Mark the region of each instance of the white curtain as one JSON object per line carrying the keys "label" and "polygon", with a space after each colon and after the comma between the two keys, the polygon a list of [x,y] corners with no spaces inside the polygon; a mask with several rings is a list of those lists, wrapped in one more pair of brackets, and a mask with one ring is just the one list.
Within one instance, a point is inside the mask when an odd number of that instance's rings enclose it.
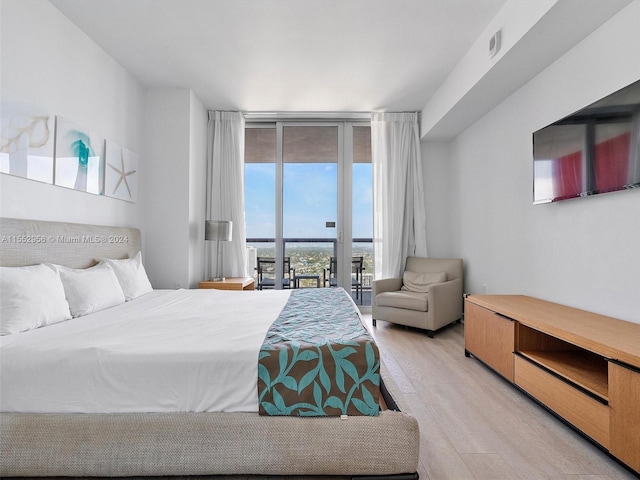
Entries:
{"label": "white curtain", "polygon": [[374,270],[376,279],[402,276],[407,256],[427,256],[426,235],[426,211],[424,195],[418,120],[418,113],[373,113],[371,125],[374,210]]}
{"label": "white curtain", "polygon": [[[239,112],[230,112],[210,111],[208,125],[207,168],[207,197],[206,220],[232,220],[232,242],[220,242],[222,264],[219,271],[224,277],[246,277],[246,236],[244,210],[244,153],[245,133],[244,116]],[[207,241],[205,246],[206,272],[207,278],[211,278],[217,269],[214,241]]]}

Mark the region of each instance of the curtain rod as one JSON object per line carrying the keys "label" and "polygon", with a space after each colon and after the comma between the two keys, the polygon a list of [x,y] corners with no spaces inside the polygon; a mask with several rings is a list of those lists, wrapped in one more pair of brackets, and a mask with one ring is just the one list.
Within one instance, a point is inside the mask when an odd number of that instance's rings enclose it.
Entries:
{"label": "curtain rod", "polygon": [[265,120],[323,120],[370,120],[372,112],[244,112],[243,114],[246,120],[254,121]]}

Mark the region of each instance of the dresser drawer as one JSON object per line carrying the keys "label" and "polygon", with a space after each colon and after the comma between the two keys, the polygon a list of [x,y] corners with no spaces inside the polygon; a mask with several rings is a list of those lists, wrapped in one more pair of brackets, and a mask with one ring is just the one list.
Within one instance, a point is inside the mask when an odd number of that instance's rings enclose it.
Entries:
{"label": "dresser drawer", "polygon": [[515,355],[515,384],[520,387],[542,403],[608,450],[610,441],[609,428],[609,407],[570,385],[527,360]]}

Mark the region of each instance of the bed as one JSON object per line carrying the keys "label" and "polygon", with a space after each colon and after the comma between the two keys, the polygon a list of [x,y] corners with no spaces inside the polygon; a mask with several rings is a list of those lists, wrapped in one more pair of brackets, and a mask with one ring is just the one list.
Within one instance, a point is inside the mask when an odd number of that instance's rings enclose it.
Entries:
{"label": "bed", "polygon": [[[179,367],[171,362],[171,354],[157,352],[148,332],[171,339],[171,349],[179,342],[168,318],[182,310],[197,328],[210,328],[211,318],[189,310],[197,298],[212,305],[199,311],[215,311],[224,318],[251,317],[255,323],[241,329],[255,341],[264,335],[264,324],[284,314],[290,292],[234,292],[181,290],[151,292],[129,302],[82,317],[33,330],[34,334],[3,337],[2,350],[15,352],[0,367],[3,379],[32,357],[46,365],[30,382],[13,382],[0,393],[0,476],[86,476],[105,477],[193,475],[338,475],[386,478],[417,478],[419,435],[417,420],[404,412],[404,399],[382,363],[379,370],[383,408],[371,415],[340,415],[335,411],[326,415],[306,417],[310,410],[295,410],[295,415],[260,415],[256,388],[225,393],[218,383],[229,384],[238,376],[233,368],[240,368],[233,351],[226,352],[227,363],[216,370],[226,372],[226,377],[198,371],[190,365]],[[103,258],[117,259],[134,258],[141,248],[140,231],[134,228],[111,227],[3,218],[0,222],[0,266],[17,267],[48,262],[73,268],[88,268]],[[120,367],[128,372],[135,371],[140,381],[131,382],[82,370],[95,360],[96,351],[81,346],[86,337],[117,349],[121,342],[115,334],[126,323],[134,325],[134,333],[127,333],[128,342],[152,359],[126,360]],[[90,396],[81,400],[83,411],[69,402],[69,386],[56,376],[64,363],[75,367],[74,394]],[[234,341],[205,339],[184,339],[196,354],[208,355],[208,348],[227,348]],[[39,337],[38,342],[47,346],[46,353],[32,354],[31,346],[18,349],[19,337]],[[183,380],[182,388],[161,388],[169,375]],[[126,308],[125,320],[110,323],[111,312]],[[145,407],[133,406],[123,391],[146,401]],[[155,384],[150,380],[154,364],[161,374]],[[205,390],[207,401],[195,400],[197,390]],[[368,345],[365,352],[371,368],[372,346]],[[79,333],[72,323],[83,318]],[[64,362],[64,352],[77,360]]]}

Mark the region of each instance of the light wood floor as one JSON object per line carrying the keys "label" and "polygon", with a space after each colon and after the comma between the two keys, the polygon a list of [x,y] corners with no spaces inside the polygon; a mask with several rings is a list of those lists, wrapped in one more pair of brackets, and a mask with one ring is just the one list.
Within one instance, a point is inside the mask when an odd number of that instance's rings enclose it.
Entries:
{"label": "light wood floor", "polygon": [[[419,474],[421,479],[442,480],[552,479],[577,480],[631,479],[636,477],[610,457],[476,360],[464,356],[464,328],[462,324],[456,324],[437,333],[431,340],[423,332],[379,321],[376,327],[371,328],[384,360],[407,399],[410,413],[419,420],[421,436]],[[365,317],[370,326],[371,315]]]}

